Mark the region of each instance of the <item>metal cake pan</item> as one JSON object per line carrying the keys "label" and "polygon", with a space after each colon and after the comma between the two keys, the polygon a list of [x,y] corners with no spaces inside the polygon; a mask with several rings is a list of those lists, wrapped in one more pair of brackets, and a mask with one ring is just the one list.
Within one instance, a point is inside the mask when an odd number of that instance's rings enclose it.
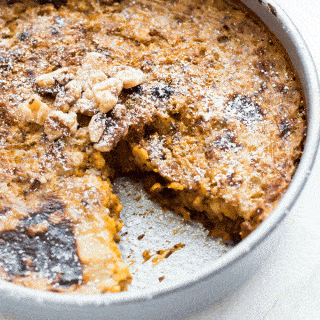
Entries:
{"label": "metal cake pan", "polygon": [[310,174],[316,156],[320,134],[320,100],[318,79],[313,61],[305,42],[294,24],[277,3],[271,0],[241,0],[247,6],[261,18],[282,43],[286,49],[300,77],[308,110],[308,129],[304,151],[300,163],[289,188],[271,215],[250,235],[210,265],[206,265],[186,279],[180,279],[172,283],[168,282],[160,287],[151,286],[140,290],[135,290],[114,294],[92,295],[67,295],[33,290],[0,280],[0,318],[9,319],[43,319],[47,320],[62,319],[156,319],[187,315],[196,307],[219,300],[235,289],[256,272],[272,249],[275,240],[274,231],[288,213],[296,201]]}

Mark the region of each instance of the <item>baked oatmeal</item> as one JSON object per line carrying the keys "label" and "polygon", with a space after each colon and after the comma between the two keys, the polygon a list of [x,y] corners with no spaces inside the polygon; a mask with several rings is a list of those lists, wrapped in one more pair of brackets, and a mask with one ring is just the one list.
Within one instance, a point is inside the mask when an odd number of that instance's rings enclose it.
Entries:
{"label": "baked oatmeal", "polygon": [[300,82],[283,47],[264,25],[238,2],[221,0],[129,1],[96,0],[20,1],[5,0],[0,3],[0,268],[1,278],[30,288],[70,293],[100,293],[126,290],[132,279],[128,267],[122,260],[117,244],[121,223],[119,216],[122,207],[112,189],[112,181],[116,175],[133,174],[144,181],[151,198],[181,215],[187,220],[194,219],[203,222],[214,236],[224,240],[244,238],[268,216],[288,187],[301,156],[306,129],[305,109]]}

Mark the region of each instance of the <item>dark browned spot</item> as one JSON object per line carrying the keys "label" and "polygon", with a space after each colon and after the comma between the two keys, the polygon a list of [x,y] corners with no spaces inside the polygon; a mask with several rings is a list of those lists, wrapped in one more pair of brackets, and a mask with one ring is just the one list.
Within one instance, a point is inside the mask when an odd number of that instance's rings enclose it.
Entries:
{"label": "dark browned spot", "polygon": [[26,71],[26,74],[28,78],[34,78],[35,74],[34,75],[34,70],[29,69],[29,70]]}
{"label": "dark browned spot", "polygon": [[260,75],[263,75],[268,76],[270,71],[274,68],[274,64],[270,61],[266,59],[263,59],[254,64],[256,65],[255,66],[258,70]]}
{"label": "dark browned spot", "polygon": [[[69,285],[82,282],[82,266],[78,258],[72,224],[69,220],[63,219],[57,224],[50,222],[49,215],[53,213],[58,213],[62,214],[65,209],[64,204],[57,200],[51,199],[44,206],[37,211],[32,213],[21,221],[19,226],[14,230],[7,230],[0,233],[0,264],[9,275],[27,276],[31,271],[36,272],[49,279],[50,282],[62,285]],[[35,227],[42,224],[48,226],[36,233],[29,232],[30,228]]]}
{"label": "dark browned spot", "polygon": [[35,48],[36,48],[38,44],[38,40],[37,39],[33,39],[31,42],[32,46]]}
{"label": "dark browned spot", "polygon": [[7,213],[11,211],[11,208],[7,207],[3,207],[5,208],[1,208],[0,211],[0,216],[6,215]]}
{"label": "dark browned spot", "polygon": [[159,86],[154,87],[152,91],[152,94],[154,97],[162,100],[163,99],[169,99],[172,94],[173,96],[174,90],[174,88],[170,85],[166,85],[161,87]]}
{"label": "dark browned spot", "polygon": [[282,138],[286,138],[291,134],[292,124],[289,120],[290,119],[284,118],[286,119],[282,119],[278,126],[280,133],[280,137]]}
{"label": "dark browned spot", "polygon": [[59,7],[66,4],[67,2],[67,0],[39,0],[37,1],[41,4],[45,4],[49,3],[53,4],[56,8],[60,8]]}
{"label": "dark browned spot", "polygon": [[59,32],[57,29],[58,28],[52,27],[51,30],[51,35],[55,36],[59,36],[60,33]]}
{"label": "dark browned spot", "polygon": [[78,113],[77,116],[77,120],[80,128],[81,127],[88,127],[89,124],[91,120],[91,117],[83,114]]}
{"label": "dark browned spot", "polygon": [[158,278],[159,282],[162,282],[165,278],[165,276],[162,276]]}
{"label": "dark browned spot", "polygon": [[225,151],[227,151],[233,149],[237,147],[237,145],[235,142],[235,137],[234,133],[228,130],[227,130],[220,136],[214,140],[213,145],[215,147],[220,150]]}
{"label": "dark browned spot", "polygon": [[223,27],[224,30],[229,31],[230,29],[230,27],[228,25],[224,24]]}
{"label": "dark browned spot", "polygon": [[135,96],[135,95],[139,96],[143,94],[144,89],[142,85],[138,85],[138,86],[133,87],[129,89],[124,89],[123,88],[122,93],[125,97],[130,96]]}
{"label": "dark browned spot", "polygon": [[247,125],[249,125],[255,122],[263,120],[263,114],[260,108],[257,104],[252,101],[250,97],[243,96],[238,94],[233,97],[226,105],[225,109],[227,114],[231,116],[233,116],[243,123]]}
{"label": "dark browned spot", "polygon": [[65,92],[65,87],[56,81],[55,85],[47,87],[43,87],[36,85],[35,89],[37,93],[47,98],[56,98],[56,97],[60,92],[60,94],[64,94]]}
{"label": "dark browned spot", "polygon": [[285,85],[281,84],[280,84],[275,87],[277,91],[278,91],[283,94],[287,94],[289,91],[289,87]]}
{"label": "dark browned spot", "polygon": [[31,192],[39,190],[39,189],[41,185],[40,181],[38,179],[34,179],[32,183],[31,183],[29,187],[29,191],[31,191]]}
{"label": "dark browned spot", "polygon": [[[182,115],[180,111],[177,112],[173,111],[175,112],[170,112],[171,117],[176,121],[178,122],[181,121],[182,117]],[[199,120],[201,120],[200,118]]]}
{"label": "dark browned spot", "polygon": [[223,133],[210,143],[204,147],[204,153],[206,157],[208,160],[219,159],[221,151],[228,151],[232,150],[237,151],[238,149],[242,147],[240,145],[236,143],[236,137],[233,132],[229,130],[225,130]]}
{"label": "dark browned spot", "polygon": [[224,43],[228,42],[229,39],[228,36],[224,36],[226,35],[222,36],[219,36],[217,39],[218,42],[220,43]]}
{"label": "dark browned spot", "polygon": [[22,41],[27,41],[30,37],[31,36],[30,32],[26,31],[23,32],[22,32],[18,35],[18,39]]}
{"label": "dark browned spot", "polygon": [[255,50],[254,51],[257,55],[261,56],[265,55],[266,51],[267,53],[267,48],[264,46],[260,46]]}
{"label": "dark browned spot", "polygon": [[82,199],[81,202],[82,205],[86,207],[87,206],[90,204],[89,200],[85,199]]}
{"label": "dark browned spot", "polygon": [[7,71],[11,71],[13,68],[14,62],[13,58],[11,54],[7,52],[6,53],[2,52],[4,53],[0,55],[0,72]]}

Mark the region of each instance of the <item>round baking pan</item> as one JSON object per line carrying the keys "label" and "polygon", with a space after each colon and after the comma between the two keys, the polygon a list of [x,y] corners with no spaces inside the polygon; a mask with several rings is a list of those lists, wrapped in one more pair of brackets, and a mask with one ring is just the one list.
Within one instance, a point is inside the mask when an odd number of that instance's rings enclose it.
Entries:
{"label": "round baking pan", "polygon": [[107,319],[155,319],[186,315],[194,308],[220,299],[237,288],[257,270],[271,251],[275,238],[273,232],[290,210],[296,201],[310,174],[316,156],[320,134],[319,118],[320,114],[319,105],[320,100],[319,91],[319,85],[315,67],[307,47],[299,32],[290,19],[274,1],[254,0],[244,0],[244,4],[259,16],[284,45],[300,78],[303,87],[308,113],[308,129],[304,151],[299,165],[290,186],[271,215],[251,234],[240,243],[209,265],[205,265],[185,279],[180,279],[173,283],[169,281],[160,287],[149,286],[140,290],[132,290],[115,294],[83,295],[69,295],[33,290],[0,280],[0,312],[4,319]]}

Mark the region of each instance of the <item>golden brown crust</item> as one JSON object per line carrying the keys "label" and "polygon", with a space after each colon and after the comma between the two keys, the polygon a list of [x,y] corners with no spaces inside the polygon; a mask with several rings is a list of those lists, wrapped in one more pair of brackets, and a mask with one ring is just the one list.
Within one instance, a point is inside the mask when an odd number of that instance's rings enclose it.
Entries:
{"label": "golden brown crust", "polygon": [[[22,2],[1,1],[0,6],[0,235],[1,278],[37,289],[84,293],[114,292],[124,290],[132,279],[128,268],[122,261],[116,244],[121,206],[117,197],[113,194],[110,179],[114,174],[135,171],[151,176],[145,185],[152,196],[184,217],[199,220],[211,229],[211,234],[226,240],[232,237],[244,237],[257,227],[273,209],[289,185],[302,151],[306,124],[301,86],[283,48],[262,23],[233,1],[229,3],[222,0],[194,1],[115,1],[72,0],[40,5],[36,0]],[[66,257],[62,257],[59,247],[68,246]]]}

